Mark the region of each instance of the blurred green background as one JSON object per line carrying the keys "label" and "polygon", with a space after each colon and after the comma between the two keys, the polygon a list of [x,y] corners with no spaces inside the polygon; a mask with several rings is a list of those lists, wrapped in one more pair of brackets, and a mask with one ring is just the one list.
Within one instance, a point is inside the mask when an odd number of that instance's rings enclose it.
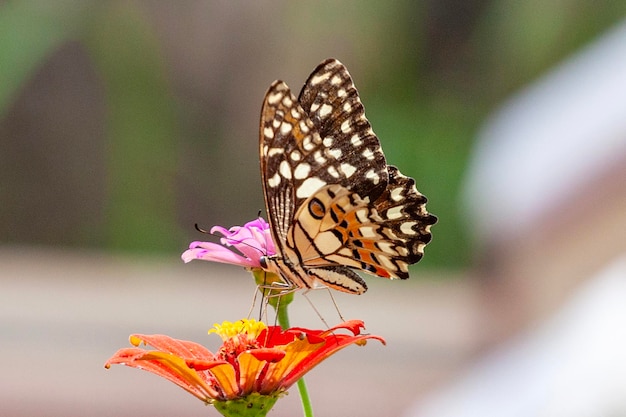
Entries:
{"label": "blurred green background", "polygon": [[555,1],[363,1],[269,1],[247,2],[187,1],[177,2],[131,1],[0,1],[0,243],[88,248],[135,253],[180,253],[191,240],[204,239],[192,226],[237,225],[252,219],[264,207],[258,165],[258,118],[264,92],[274,79],[284,79],[296,93],[313,68],[326,57],[337,57],[349,68],[389,162],[416,179],[418,187],[429,199],[428,209],[440,218],[423,264],[433,267],[459,268],[468,265],[472,247],[458,196],[466,163],[477,129],[493,109],[506,97],[624,17],[626,2],[569,0]]}

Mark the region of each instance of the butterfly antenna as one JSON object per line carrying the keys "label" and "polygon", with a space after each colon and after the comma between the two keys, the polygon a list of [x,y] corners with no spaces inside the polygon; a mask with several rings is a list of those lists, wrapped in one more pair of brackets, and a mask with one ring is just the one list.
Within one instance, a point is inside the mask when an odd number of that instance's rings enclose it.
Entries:
{"label": "butterfly antenna", "polygon": [[201,233],[206,234],[211,234],[210,232],[202,228],[197,224],[199,223],[195,223],[194,225],[195,229]]}

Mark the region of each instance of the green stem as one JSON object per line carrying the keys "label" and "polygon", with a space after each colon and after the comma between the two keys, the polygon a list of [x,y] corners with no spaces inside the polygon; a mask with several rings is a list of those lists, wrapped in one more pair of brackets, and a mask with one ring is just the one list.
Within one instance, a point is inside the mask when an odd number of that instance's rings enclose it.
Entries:
{"label": "green stem", "polygon": [[[305,417],[313,417],[313,413],[312,406],[306,385],[304,378],[300,378],[297,382],[297,385],[301,399],[303,411]],[[290,328],[288,313],[288,303],[282,303],[281,304],[279,300],[277,311],[278,321],[282,329],[286,329]]]}
{"label": "green stem", "polygon": [[[290,328],[289,318],[288,313],[288,303],[282,302],[281,301],[283,300],[278,300],[277,305],[277,310],[278,320],[279,324],[283,330]],[[279,298],[283,298],[280,295]]]}
{"label": "green stem", "polygon": [[304,378],[300,378],[297,382],[297,384],[302,403],[303,411],[305,417],[313,417],[313,413],[312,406]]}

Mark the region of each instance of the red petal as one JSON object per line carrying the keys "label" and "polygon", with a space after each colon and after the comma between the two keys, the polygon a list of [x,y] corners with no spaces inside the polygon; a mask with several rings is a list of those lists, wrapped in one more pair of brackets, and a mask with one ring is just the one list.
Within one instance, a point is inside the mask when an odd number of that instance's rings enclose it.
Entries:
{"label": "red petal", "polygon": [[262,331],[257,340],[264,346],[270,348],[279,345],[284,345],[289,343],[294,340],[294,335],[286,332],[281,329],[280,326],[268,326],[268,328]]}
{"label": "red petal", "polygon": [[[341,324],[330,329],[324,332],[326,343],[320,346],[320,348],[311,353],[286,375],[281,385],[285,390],[309,371],[325,359],[335,353],[347,346],[354,343],[359,344],[363,343],[368,339],[372,339],[377,340],[386,345],[385,340],[379,336],[371,335],[360,335],[360,329],[364,327],[363,322],[358,320],[353,320]],[[356,336],[352,336],[330,333],[340,329],[348,329]]]}
{"label": "red petal", "polygon": [[283,331],[279,326],[269,326],[266,333],[262,332],[258,339],[265,347],[283,346],[294,341],[294,340],[298,339],[302,340],[306,337],[313,344],[321,342],[325,339],[316,336],[323,334],[326,331],[320,330],[312,330],[304,328],[295,327]]}
{"label": "red petal", "polygon": [[285,352],[281,350],[277,349],[269,348],[261,348],[259,349],[255,349],[247,350],[246,352],[251,354],[255,359],[262,361],[270,362],[271,363],[279,361],[285,357]]}
{"label": "red petal", "polygon": [[334,327],[328,330],[326,333],[332,333],[336,330],[341,329],[346,329],[350,331],[355,336],[360,334],[361,330],[365,328],[364,322],[361,320],[349,320]]}
{"label": "red petal", "polygon": [[210,369],[218,365],[228,363],[225,361],[209,361],[201,360],[189,359],[184,361],[189,368],[199,371],[205,371]]}
{"label": "red petal", "polygon": [[297,339],[288,344],[283,347],[285,351],[285,358],[280,361],[268,364],[260,381],[259,390],[260,393],[266,395],[276,391],[282,388],[288,388],[291,384],[288,385],[284,383],[285,377],[289,375],[304,361],[318,349],[324,345],[324,342],[314,345],[309,343],[307,338]]}

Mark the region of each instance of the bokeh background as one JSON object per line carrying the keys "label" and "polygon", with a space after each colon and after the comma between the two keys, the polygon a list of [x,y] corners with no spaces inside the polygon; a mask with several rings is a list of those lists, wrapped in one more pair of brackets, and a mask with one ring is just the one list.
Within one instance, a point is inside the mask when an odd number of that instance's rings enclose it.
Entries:
{"label": "bokeh background", "polygon": [[[202,341],[213,322],[246,316],[255,289],[244,271],[207,265],[183,265],[178,257],[191,240],[205,239],[192,226],[237,225],[254,218],[263,205],[258,164],[258,118],[264,93],[274,79],[283,79],[296,93],[316,64],[331,56],[348,66],[389,162],[416,179],[419,190],[429,198],[428,209],[440,218],[423,261],[412,270],[412,280],[400,283],[369,279],[372,290],[362,297],[337,296],[344,316],[364,318],[370,331],[388,338],[389,346],[349,350],[311,374],[310,390],[321,415],[473,415],[470,410],[446,413],[437,408],[438,395],[490,355],[550,319],[600,270],[623,253],[626,128],[612,133],[612,159],[580,170],[588,181],[575,182],[576,192],[531,215],[528,228],[491,228],[481,209],[517,193],[507,171],[534,172],[577,163],[557,149],[587,149],[578,145],[603,140],[598,129],[568,143],[566,130],[556,131],[557,148],[545,152],[556,157],[534,168],[535,153],[516,153],[516,135],[489,130],[502,107],[564,63],[590,58],[583,53],[621,25],[626,14],[626,3],[607,1],[351,1],[165,2],[147,1],[0,1],[0,377],[0,415],[15,415],[218,415],[155,377],[124,369],[103,370],[102,364],[133,332],[160,333]],[[544,99],[529,102],[548,117],[577,99],[578,86],[593,86],[603,77],[584,72],[562,90],[551,90],[548,77]],[[321,322],[303,299],[292,321],[318,327]],[[270,415],[298,415],[298,403],[295,389]],[[536,397],[520,395],[490,415],[516,415],[505,408],[518,401],[535,405]],[[325,295],[314,294],[324,317],[337,314]],[[507,160],[501,172],[481,169],[483,162]],[[626,103],[618,100],[610,108],[626,121]],[[519,127],[534,141],[533,118]],[[500,181],[490,196],[472,190]],[[516,213],[503,210],[504,223],[517,224]],[[582,117],[572,116],[569,125],[576,132]],[[626,82],[626,75],[612,84],[618,92]],[[427,412],[410,404],[432,404]],[[540,155],[544,146],[539,141],[532,150]],[[498,152],[484,156],[489,143]],[[549,98],[564,96],[552,107]]]}

